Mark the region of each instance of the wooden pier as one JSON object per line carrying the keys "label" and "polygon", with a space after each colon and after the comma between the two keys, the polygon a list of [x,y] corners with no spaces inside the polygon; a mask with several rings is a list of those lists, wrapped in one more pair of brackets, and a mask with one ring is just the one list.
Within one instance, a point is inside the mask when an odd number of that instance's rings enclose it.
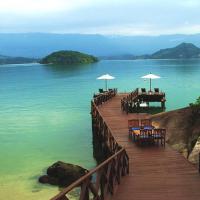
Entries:
{"label": "wooden pier", "polygon": [[112,133],[119,145],[124,146],[129,157],[129,175],[123,178],[120,186],[112,199],[119,200],[166,200],[196,200],[200,199],[200,177],[196,168],[185,159],[182,155],[171,149],[167,144],[164,149],[162,146],[140,147],[132,143],[127,136],[128,133],[127,124],[128,119],[148,118],[150,116],[143,114],[131,114],[127,115],[120,110],[120,101],[124,94],[118,95],[102,106],[99,109],[103,116],[105,121],[112,128]]}
{"label": "wooden pier", "polygon": [[[108,199],[115,200],[200,200],[200,176],[196,167],[190,163],[179,153],[171,149],[167,144],[165,147],[161,146],[150,146],[142,147],[135,144],[128,138],[128,120],[133,119],[147,119],[151,116],[148,114],[131,113],[127,114],[121,110],[121,100],[128,94],[114,94],[107,96],[105,101],[103,102],[95,98],[97,105],[92,101],[92,118],[93,132],[99,139],[102,145],[101,147],[103,152],[107,153],[107,159],[86,175],[64,190],[51,200],[67,200],[67,194],[74,188],[81,185],[80,198],[78,199],[85,200],[93,199],[98,200]],[[91,181],[93,174],[96,178],[95,180]]]}

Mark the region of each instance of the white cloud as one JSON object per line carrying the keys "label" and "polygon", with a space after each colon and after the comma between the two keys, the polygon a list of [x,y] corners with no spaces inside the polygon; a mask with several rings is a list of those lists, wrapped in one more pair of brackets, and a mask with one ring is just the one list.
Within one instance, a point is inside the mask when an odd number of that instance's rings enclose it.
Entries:
{"label": "white cloud", "polygon": [[200,1],[198,0],[183,0],[178,2],[180,2],[180,6],[181,5],[187,8],[191,8],[195,7],[200,6]]}
{"label": "white cloud", "polygon": [[177,33],[200,33],[200,12],[200,0],[148,0],[65,0],[0,0],[0,32],[42,32],[75,33],[93,33],[135,35],[151,35]]}
{"label": "white cloud", "polygon": [[149,35],[154,36],[158,35],[175,34],[193,34],[200,33],[200,24],[190,25],[185,26],[169,27],[168,26],[164,27],[160,27],[154,24],[139,24],[135,25],[129,24],[125,24],[121,25],[117,25],[103,26],[83,27],[77,27],[70,29],[58,29],[53,31],[53,33],[80,33],[80,32],[84,34],[94,34],[99,33],[97,34],[112,35],[124,35],[128,36],[135,35]]}
{"label": "white cloud", "polygon": [[90,1],[91,0],[75,0],[77,1],[69,0],[0,0],[0,10],[1,14],[4,13],[16,14],[21,15],[28,15],[40,13],[52,13],[60,11],[65,11],[65,12],[74,10],[75,9],[81,7],[86,3]]}

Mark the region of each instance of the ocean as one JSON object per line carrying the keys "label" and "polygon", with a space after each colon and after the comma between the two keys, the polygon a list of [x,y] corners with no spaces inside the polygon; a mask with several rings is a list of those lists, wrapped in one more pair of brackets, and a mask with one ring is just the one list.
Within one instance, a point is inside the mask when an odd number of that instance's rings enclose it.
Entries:
{"label": "ocean", "polygon": [[95,167],[96,163],[93,158],[92,145],[91,119],[90,114],[90,102],[94,93],[105,86],[104,81],[95,79],[100,75],[108,73],[117,78],[108,82],[108,86],[118,88],[118,92],[126,92],[134,90],[137,87],[144,87],[149,88],[149,81],[141,79],[141,76],[151,73],[161,76],[161,79],[152,80],[152,87],[158,87],[166,93],[166,106],[167,110],[171,110],[187,106],[190,103],[195,101],[200,95],[200,60],[122,60],[108,61],[104,60],[93,64],[61,67],[36,64],[1,65],[0,68],[0,199],[15,200],[41,200],[48,199],[59,192],[59,187],[39,184],[37,180],[39,176],[44,174],[47,167],[53,163],[59,160],[80,165],[88,169]]}

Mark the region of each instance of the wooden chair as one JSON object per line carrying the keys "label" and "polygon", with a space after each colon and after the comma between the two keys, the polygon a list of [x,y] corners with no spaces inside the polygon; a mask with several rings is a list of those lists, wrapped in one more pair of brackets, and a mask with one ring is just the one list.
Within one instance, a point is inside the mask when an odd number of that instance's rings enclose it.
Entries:
{"label": "wooden chair", "polygon": [[146,89],[145,88],[141,88],[141,90],[142,94],[146,94]]}
{"label": "wooden chair", "polygon": [[134,142],[135,138],[133,134],[134,129],[135,130],[139,130],[140,128],[139,124],[139,120],[137,119],[131,119],[133,120],[128,120],[128,124],[129,134],[129,138],[133,140]]}
{"label": "wooden chair", "polygon": [[128,120],[128,126],[129,128],[136,127],[140,127],[139,124],[139,120],[137,119],[130,119],[132,120]]}
{"label": "wooden chair", "polygon": [[148,130],[142,129],[140,131],[140,135],[139,133],[136,137],[136,143],[137,141],[140,145],[147,144],[151,144],[153,140],[152,135],[152,130]]}
{"label": "wooden chair", "polygon": [[148,127],[152,127],[152,123],[151,119],[141,119],[141,128]]}
{"label": "wooden chair", "polygon": [[104,91],[101,87],[99,90],[99,93],[104,93]]}
{"label": "wooden chair", "polygon": [[165,141],[166,133],[166,129],[158,128],[156,129],[154,129],[152,135],[153,138],[156,143],[159,144],[159,141],[161,145],[165,147]]}
{"label": "wooden chair", "polygon": [[159,92],[159,88],[154,88],[154,92],[158,94]]}

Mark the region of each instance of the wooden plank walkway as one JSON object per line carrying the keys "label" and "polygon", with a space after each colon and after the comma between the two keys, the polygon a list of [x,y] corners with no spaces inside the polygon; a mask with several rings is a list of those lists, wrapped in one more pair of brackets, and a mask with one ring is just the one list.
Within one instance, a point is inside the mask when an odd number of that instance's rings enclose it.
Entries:
{"label": "wooden plank walkway", "polygon": [[171,149],[167,144],[165,148],[161,146],[147,147],[140,147],[132,143],[128,138],[128,119],[139,118],[147,118],[148,114],[129,114],[127,115],[121,111],[120,105],[120,101],[124,94],[118,94],[117,96],[100,106],[99,109],[105,121],[112,131],[113,135],[121,146],[125,147],[129,157],[130,167],[130,174],[122,179],[121,183],[112,199],[117,200],[200,200],[200,176],[197,169],[191,164],[179,153]]}

